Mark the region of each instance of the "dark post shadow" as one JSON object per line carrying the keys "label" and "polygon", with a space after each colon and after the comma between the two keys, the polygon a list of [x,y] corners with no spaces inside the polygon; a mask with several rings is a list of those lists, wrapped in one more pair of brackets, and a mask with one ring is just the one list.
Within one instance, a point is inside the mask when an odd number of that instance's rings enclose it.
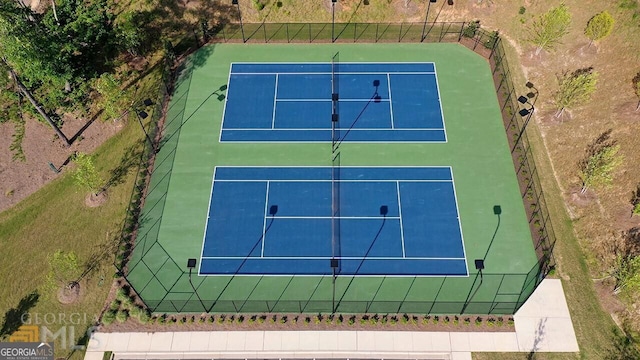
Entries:
{"label": "dark post shadow", "polygon": [[[278,211],[278,205],[270,205],[269,210],[270,220],[268,225],[266,227],[264,233],[261,234],[253,246],[248,253],[244,258],[240,265],[239,265],[218,295],[209,308],[208,308],[203,304],[203,308],[206,313],[209,313],[218,302],[229,286],[238,274],[244,265],[251,257],[251,255],[261,243],[263,239],[273,224],[276,215]],[[200,298],[195,287],[194,291],[199,299]]]}
{"label": "dark post shadow", "polygon": [[[490,243],[484,256],[482,259],[477,259],[473,262],[477,271],[474,281],[470,289],[460,314],[464,314],[465,311],[471,301],[481,286],[483,282],[482,270],[486,267],[484,263],[489,253],[491,247],[495,239],[497,233],[500,226],[500,222],[502,210],[500,205],[495,205],[493,208],[493,212],[497,217],[498,221]],[[478,275],[480,278],[480,282],[477,288],[474,289],[476,283],[478,279]]]}
{"label": "dark post shadow", "polygon": [[380,95],[379,95],[378,91],[380,84],[380,80],[373,80],[374,92],[370,98],[359,113],[351,124],[349,128],[341,138],[339,138],[335,146],[336,150],[338,149],[349,133],[351,131],[362,116],[368,107],[372,102],[376,103],[380,103],[381,99]]}
{"label": "dark post shadow", "polygon": [[179,130],[192,118],[194,114],[198,112],[203,105],[214,95],[217,95],[216,99],[219,101],[225,101],[226,96],[220,92],[227,90],[227,85],[222,85],[203,100],[186,119],[185,118],[176,131],[175,131],[169,136],[159,141],[156,148],[156,152],[159,152],[163,145],[167,143],[171,138],[177,134],[179,134]]}
{"label": "dark post shadow", "polygon": [[369,247],[365,253],[356,270],[352,275],[347,286],[341,296],[338,300],[333,310],[336,312],[340,304],[344,299],[356,276],[359,272],[364,263],[382,231],[386,223],[386,217],[388,213],[388,206],[383,204],[380,208],[380,215],[384,216],[380,226]]}
{"label": "dark post shadow", "polygon": [[23,323],[23,321],[28,319],[29,310],[37,304],[40,296],[36,289],[34,291],[22,298],[16,307],[10,309],[5,313],[4,318],[0,332],[0,339],[7,337],[14,333]]}

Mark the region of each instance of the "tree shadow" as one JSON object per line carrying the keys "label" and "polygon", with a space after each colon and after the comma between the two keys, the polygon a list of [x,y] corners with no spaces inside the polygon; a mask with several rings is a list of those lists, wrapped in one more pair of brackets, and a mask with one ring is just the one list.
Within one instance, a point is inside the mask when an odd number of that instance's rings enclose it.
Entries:
{"label": "tree shadow", "polygon": [[637,345],[633,338],[628,335],[623,331],[614,326],[612,329],[612,336],[613,348],[608,350],[605,360],[631,360],[640,359],[640,352],[636,346]]}
{"label": "tree shadow", "polygon": [[540,344],[544,339],[544,335],[547,318],[539,319],[538,326],[535,332],[534,338],[534,342],[533,342],[531,351],[527,355],[527,360],[532,360],[536,359],[536,353],[540,348]]}
{"label": "tree shadow", "polygon": [[116,186],[124,182],[124,180],[131,169],[139,164],[140,158],[144,149],[142,145],[141,141],[137,141],[132,145],[126,149],[124,155],[120,159],[119,164],[114,168],[110,170],[110,177],[102,189],[104,191],[114,186]]}
{"label": "tree shadow", "polygon": [[35,290],[21,299],[16,307],[10,309],[5,313],[3,323],[0,329],[0,339],[7,337],[16,331],[24,322],[28,317],[29,310],[35,306],[38,301],[40,296],[36,289]]}

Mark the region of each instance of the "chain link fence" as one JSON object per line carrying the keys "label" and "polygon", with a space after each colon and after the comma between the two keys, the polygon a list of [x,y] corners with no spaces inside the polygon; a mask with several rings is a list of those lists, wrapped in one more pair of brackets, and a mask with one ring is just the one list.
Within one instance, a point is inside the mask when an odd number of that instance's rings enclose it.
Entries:
{"label": "chain link fence", "polygon": [[[514,314],[554,267],[553,249],[556,239],[526,131],[529,117],[522,117],[516,89],[511,80],[512,75],[504,47],[498,33],[481,29],[477,22],[444,22],[440,23],[382,23],[316,24],[298,23],[227,24],[214,31],[205,29],[202,38],[222,42],[457,42],[483,56],[489,61],[519,183],[523,201],[528,217],[538,261],[526,274],[477,274],[464,280],[458,277],[424,278],[416,280],[426,287],[439,290],[428,300],[409,299],[401,301],[354,300],[341,298],[317,300],[312,293],[300,300],[226,300],[221,294],[238,280],[232,276],[216,278],[202,277],[192,278],[173,258],[157,239],[185,108],[191,79],[191,62],[189,58],[173,71],[172,61],[168,61],[149,132],[158,143],[154,146],[148,145],[141,157],[139,170],[122,234],[122,244],[115,263],[120,272],[126,276],[135,271],[137,279],[131,285],[138,294],[151,288],[164,294],[160,299],[142,299],[151,311],[158,312],[187,312],[252,313],[275,312],[310,313],[326,312],[363,313],[484,314]],[[468,286],[469,292],[465,301],[446,301],[448,291],[458,291],[463,286]],[[482,291],[482,299],[493,298],[493,301],[474,301],[477,291]],[[330,277],[319,277],[317,287],[332,281]],[[171,107],[166,104],[172,96]],[[350,281],[347,277],[338,281]]]}

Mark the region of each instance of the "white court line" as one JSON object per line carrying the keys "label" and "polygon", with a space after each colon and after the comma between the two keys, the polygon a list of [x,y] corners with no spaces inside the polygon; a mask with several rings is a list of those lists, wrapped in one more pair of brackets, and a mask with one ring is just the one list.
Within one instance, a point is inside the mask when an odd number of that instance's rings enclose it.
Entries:
{"label": "white court line", "polygon": [[[280,128],[276,129],[264,128],[231,128],[229,129],[225,129],[222,131],[327,131],[331,128]],[[394,129],[386,128],[354,128],[349,131],[445,131],[441,128],[398,128]],[[349,128],[341,127],[337,129],[344,130],[348,130]],[[442,142],[440,141],[416,141],[419,142]],[[390,142],[396,143],[399,141],[385,141]],[[272,140],[267,142],[273,142]],[[385,142],[384,140],[379,142]]]}
{"label": "white court line", "polygon": [[[452,183],[452,180],[443,180],[421,179],[379,179],[370,179],[372,180],[364,179],[357,179],[352,180],[335,180],[342,183],[357,183],[378,182],[382,183],[386,182],[390,183],[394,183],[398,181],[406,182],[427,183]],[[331,180],[321,179],[234,179],[220,179],[215,182],[263,182],[267,181],[274,182],[282,182],[305,183],[309,182],[313,183],[317,183],[324,182],[331,183]]]}
{"label": "white court line", "polygon": [[[343,257],[335,257],[343,260],[403,260],[407,261],[416,260],[422,261],[423,260],[436,260],[453,261],[464,260],[464,258],[450,257],[374,257],[370,256],[364,257],[353,257],[341,256]],[[262,259],[285,260],[321,260],[330,259],[333,257],[319,256],[269,256],[265,257],[262,257]],[[256,259],[260,259],[259,257],[243,256],[212,256],[210,257],[203,257],[203,259],[212,260],[233,260]]]}
{"label": "white court line", "polygon": [[[399,220],[401,217],[377,216],[352,216],[348,217],[340,216],[342,217],[320,216],[272,216],[276,219],[317,219],[326,220],[330,219],[353,220],[365,220],[376,219],[374,220],[384,219]],[[272,218],[270,215],[269,218]]]}
{"label": "white court line", "polygon": [[[277,99],[277,101],[286,102],[329,102],[333,101],[330,98],[326,99],[297,99],[293,98],[291,99]],[[369,102],[372,100],[370,99],[339,99],[339,102]],[[381,99],[378,101],[382,102],[386,102],[391,100],[389,99]]]}
{"label": "white court line", "polygon": [[[261,76],[278,74],[285,75],[331,75],[331,72],[234,72],[233,75],[256,75]],[[392,72],[384,71],[377,72],[337,72],[336,75],[374,75],[397,74],[420,75],[434,75],[436,72],[412,72],[390,71]]]}
{"label": "white court line", "polygon": [[392,97],[391,92],[390,79],[390,75],[388,72],[387,74],[388,87],[389,99],[389,104],[391,123],[391,129],[393,129],[395,128],[394,124],[393,107],[391,97]]}
{"label": "white court line", "polygon": [[260,257],[264,257],[264,249],[265,245],[267,214],[268,209],[269,189],[270,181],[266,180],[266,186],[265,205],[264,212],[263,229],[261,243],[261,253]]}
{"label": "white court line", "polygon": [[[440,93],[440,87],[437,74],[437,70],[434,73],[436,83],[436,87],[438,94],[438,100],[440,107],[440,111],[443,129],[445,138],[444,142],[446,143],[448,142],[448,138],[447,134],[443,109],[442,99]],[[434,62],[433,64],[434,70],[436,70],[436,66]]]}
{"label": "white court line", "polygon": [[273,107],[272,116],[271,129],[274,129],[275,127],[276,104],[277,100],[278,84],[278,78],[279,74],[276,73],[275,80],[275,85],[274,96]]}
{"label": "white court line", "polygon": [[230,81],[233,64],[232,62],[230,65],[229,73],[227,81],[227,85],[226,94],[224,102],[222,117],[222,122],[221,120],[218,142],[222,143],[222,136],[224,127],[226,110],[229,92],[231,81]]}
{"label": "white court line", "polygon": [[200,275],[201,266],[202,264],[202,260],[204,257],[204,247],[206,240],[206,238],[207,230],[210,218],[210,212],[213,193],[215,181],[215,175],[218,167],[214,167],[213,172],[212,181],[210,190],[210,197],[209,202],[206,213],[207,213],[207,219],[205,223],[203,238],[201,250],[200,262],[198,265],[198,275]]}
{"label": "white court line", "polygon": [[458,200],[457,197],[455,183],[454,181],[453,170],[451,166],[449,168],[451,175],[454,198],[456,208],[456,212],[457,220],[459,227],[459,231],[461,239],[464,259],[465,261],[465,265],[467,269],[467,274],[469,274],[469,270],[468,263],[466,255],[466,251],[463,232],[461,222],[459,210]]}
{"label": "white court line", "polygon": [[404,259],[406,256],[405,249],[404,234],[402,216],[402,206],[401,202],[400,195],[399,181],[396,181],[396,187],[397,193],[398,205],[400,221],[400,231],[401,237],[402,255]]}

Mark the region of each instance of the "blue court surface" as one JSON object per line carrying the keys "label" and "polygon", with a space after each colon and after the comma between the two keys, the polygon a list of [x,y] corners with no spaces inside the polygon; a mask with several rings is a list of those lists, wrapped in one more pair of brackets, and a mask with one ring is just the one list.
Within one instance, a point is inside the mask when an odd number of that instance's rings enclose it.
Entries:
{"label": "blue court surface", "polygon": [[208,219],[206,227],[199,273],[205,275],[326,275],[330,274],[368,276],[468,276],[467,266],[451,168],[445,167],[216,167],[214,174]]}
{"label": "blue court surface", "polygon": [[[333,138],[339,141],[351,142],[446,142],[446,135],[435,67],[435,63],[340,63],[334,67],[331,63],[233,63],[231,66],[220,141],[281,142],[330,142]],[[332,135],[332,91],[338,93],[336,133]],[[334,69],[335,77],[331,76]]]}

